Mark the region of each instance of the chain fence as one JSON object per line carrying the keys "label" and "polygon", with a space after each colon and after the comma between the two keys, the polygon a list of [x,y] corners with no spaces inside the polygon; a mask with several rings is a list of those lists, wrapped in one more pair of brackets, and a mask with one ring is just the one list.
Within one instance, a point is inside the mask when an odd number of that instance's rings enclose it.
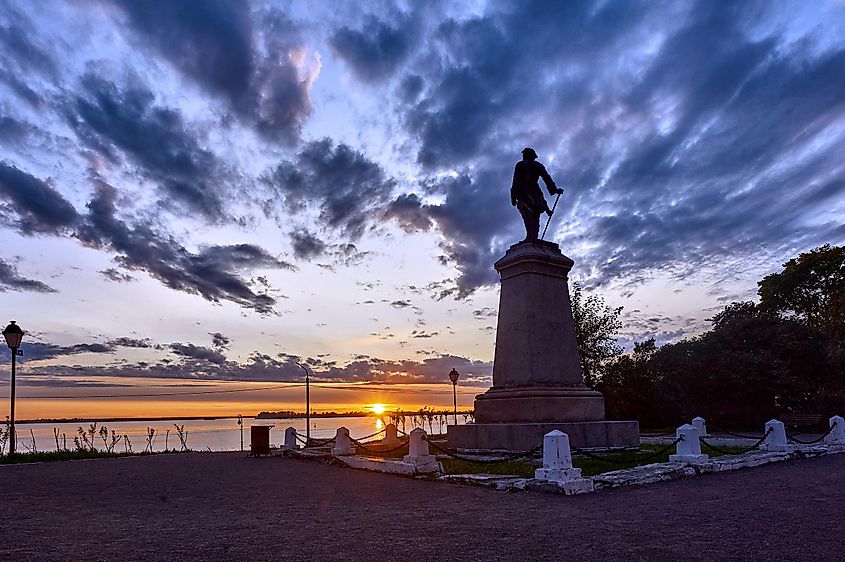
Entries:
{"label": "chain fence", "polygon": [[721,454],[729,455],[746,453],[758,448],[766,439],[773,430],[773,428],[769,427],[762,437],[759,438],[753,445],[740,449],[739,451],[722,449],[707,442],[703,437],[699,437],[699,441],[703,446]]}
{"label": "chain fence", "polygon": [[826,438],[833,431],[837,424],[835,420],[830,426],[826,432],[817,438],[812,440],[807,441],[803,441],[791,436],[787,434],[787,439],[795,443],[805,445],[815,444],[820,442]]}
{"label": "chain fence", "polygon": [[472,463],[483,464],[497,464],[514,461],[519,459],[532,457],[543,449],[542,444],[530,450],[526,451],[510,453],[503,453],[499,456],[503,458],[491,459],[480,459],[461,455],[450,451],[424,436],[425,441],[434,449],[440,453],[454,459]]}
{"label": "chain fence", "polygon": [[746,439],[758,439],[758,435],[748,435],[734,432],[717,427],[712,427],[708,428],[715,433],[722,433],[731,436]]}
{"label": "chain fence", "polygon": [[683,440],[683,436],[678,436],[673,442],[658,450],[644,455],[623,460],[605,457],[589,451],[575,447],[571,447],[572,452],[597,460],[612,464],[623,465],[638,465],[651,460],[662,457],[665,453],[669,451]]}
{"label": "chain fence", "polygon": [[385,449],[374,449],[367,446],[372,443],[363,443],[355,439],[349,438],[355,446],[374,456],[384,456],[388,453],[391,453],[402,449],[408,446],[409,440],[404,441],[393,447]]}

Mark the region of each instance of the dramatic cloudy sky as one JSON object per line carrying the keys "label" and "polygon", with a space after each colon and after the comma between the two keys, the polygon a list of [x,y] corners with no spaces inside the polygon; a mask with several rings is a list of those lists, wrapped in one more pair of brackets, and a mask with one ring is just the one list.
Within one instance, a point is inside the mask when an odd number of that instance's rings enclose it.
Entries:
{"label": "dramatic cloudy sky", "polygon": [[[576,262],[573,278],[615,306],[625,306],[624,343],[653,336],[661,343],[699,332],[712,312],[732,300],[754,296],[756,280],[802,250],[845,241],[845,4],[836,0],[761,2],[611,2],[277,2],[86,0],[44,2],[1,0],[0,10],[0,285],[3,319],[17,319],[27,332],[20,396],[95,395],[91,388],[135,392],[157,378],[257,382],[300,380],[302,360],[327,382],[441,382],[453,366],[479,386],[488,379],[495,335],[497,292],[493,261],[522,236],[522,226],[507,197],[512,168],[523,146],[533,146],[559,184],[568,188],[549,232]],[[344,403],[372,401],[366,394],[348,394]]]}

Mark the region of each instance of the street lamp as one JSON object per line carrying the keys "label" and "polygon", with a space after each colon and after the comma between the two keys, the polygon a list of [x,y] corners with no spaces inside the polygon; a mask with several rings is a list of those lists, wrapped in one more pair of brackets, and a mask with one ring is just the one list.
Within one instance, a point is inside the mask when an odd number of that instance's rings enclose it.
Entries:
{"label": "street lamp", "polygon": [[15,321],[11,321],[9,325],[2,332],[11,351],[12,355],[10,395],[11,399],[10,412],[10,440],[9,455],[15,454],[16,437],[15,428],[15,386],[16,364],[16,357],[23,354],[18,348],[19,348],[24,333],[22,329],[17,325]]}
{"label": "street lamp", "polygon": [[454,416],[454,424],[457,425],[457,416],[456,393],[456,387],[458,379],[460,375],[457,370],[453,368],[449,374],[449,377],[453,385],[453,394]]}
{"label": "street lamp", "polygon": [[304,365],[297,363],[306,373],[306,439],[306,443],[310,443],[310,384],[309,371]]}

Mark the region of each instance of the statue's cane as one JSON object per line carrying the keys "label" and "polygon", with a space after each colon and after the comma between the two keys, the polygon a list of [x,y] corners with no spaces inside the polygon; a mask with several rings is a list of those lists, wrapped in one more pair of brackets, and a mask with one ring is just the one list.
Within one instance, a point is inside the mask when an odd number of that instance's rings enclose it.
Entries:
{"label": "statue's cane", "polygon": [[564,192],[562,191],[558,193],[552,208],[551,213],[548,218],[547,223],[544,228],[543,232],[539,240],[543,240],[545,235],[557,204],[561,195]]}

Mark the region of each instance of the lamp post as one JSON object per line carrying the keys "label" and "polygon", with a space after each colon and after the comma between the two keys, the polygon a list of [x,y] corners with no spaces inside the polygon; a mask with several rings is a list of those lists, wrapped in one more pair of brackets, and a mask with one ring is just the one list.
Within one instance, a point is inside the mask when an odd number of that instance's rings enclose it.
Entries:
{"label": "lamp post", "polygon": [[15,454],[16,437],[15,428],[15,387],[16,365],[16,357],[23,354],[18,350],[24,333],[22,329],[17,325],[15,321],[11,321],[9,325],[2,332],[11,351],[12,357],[11,369],[10,390],[11,403],[10,404],[10,438],[9,455]]}
{"label": "lamp post", "polygon": [[306,375],[306,439],[306,443],[310,443],[310,385],[309,372],[307,368],[303,365],[298,363],[298,365],[305,371]]}
{"label": "lamp post", "polygon": [[456,387],[458,379],[460,375],[457,370],[453,368],[449,374],[449,377],[453,385],[453,394],[454,416],[454,424],[457,425],[457,416],[456,393]]}

